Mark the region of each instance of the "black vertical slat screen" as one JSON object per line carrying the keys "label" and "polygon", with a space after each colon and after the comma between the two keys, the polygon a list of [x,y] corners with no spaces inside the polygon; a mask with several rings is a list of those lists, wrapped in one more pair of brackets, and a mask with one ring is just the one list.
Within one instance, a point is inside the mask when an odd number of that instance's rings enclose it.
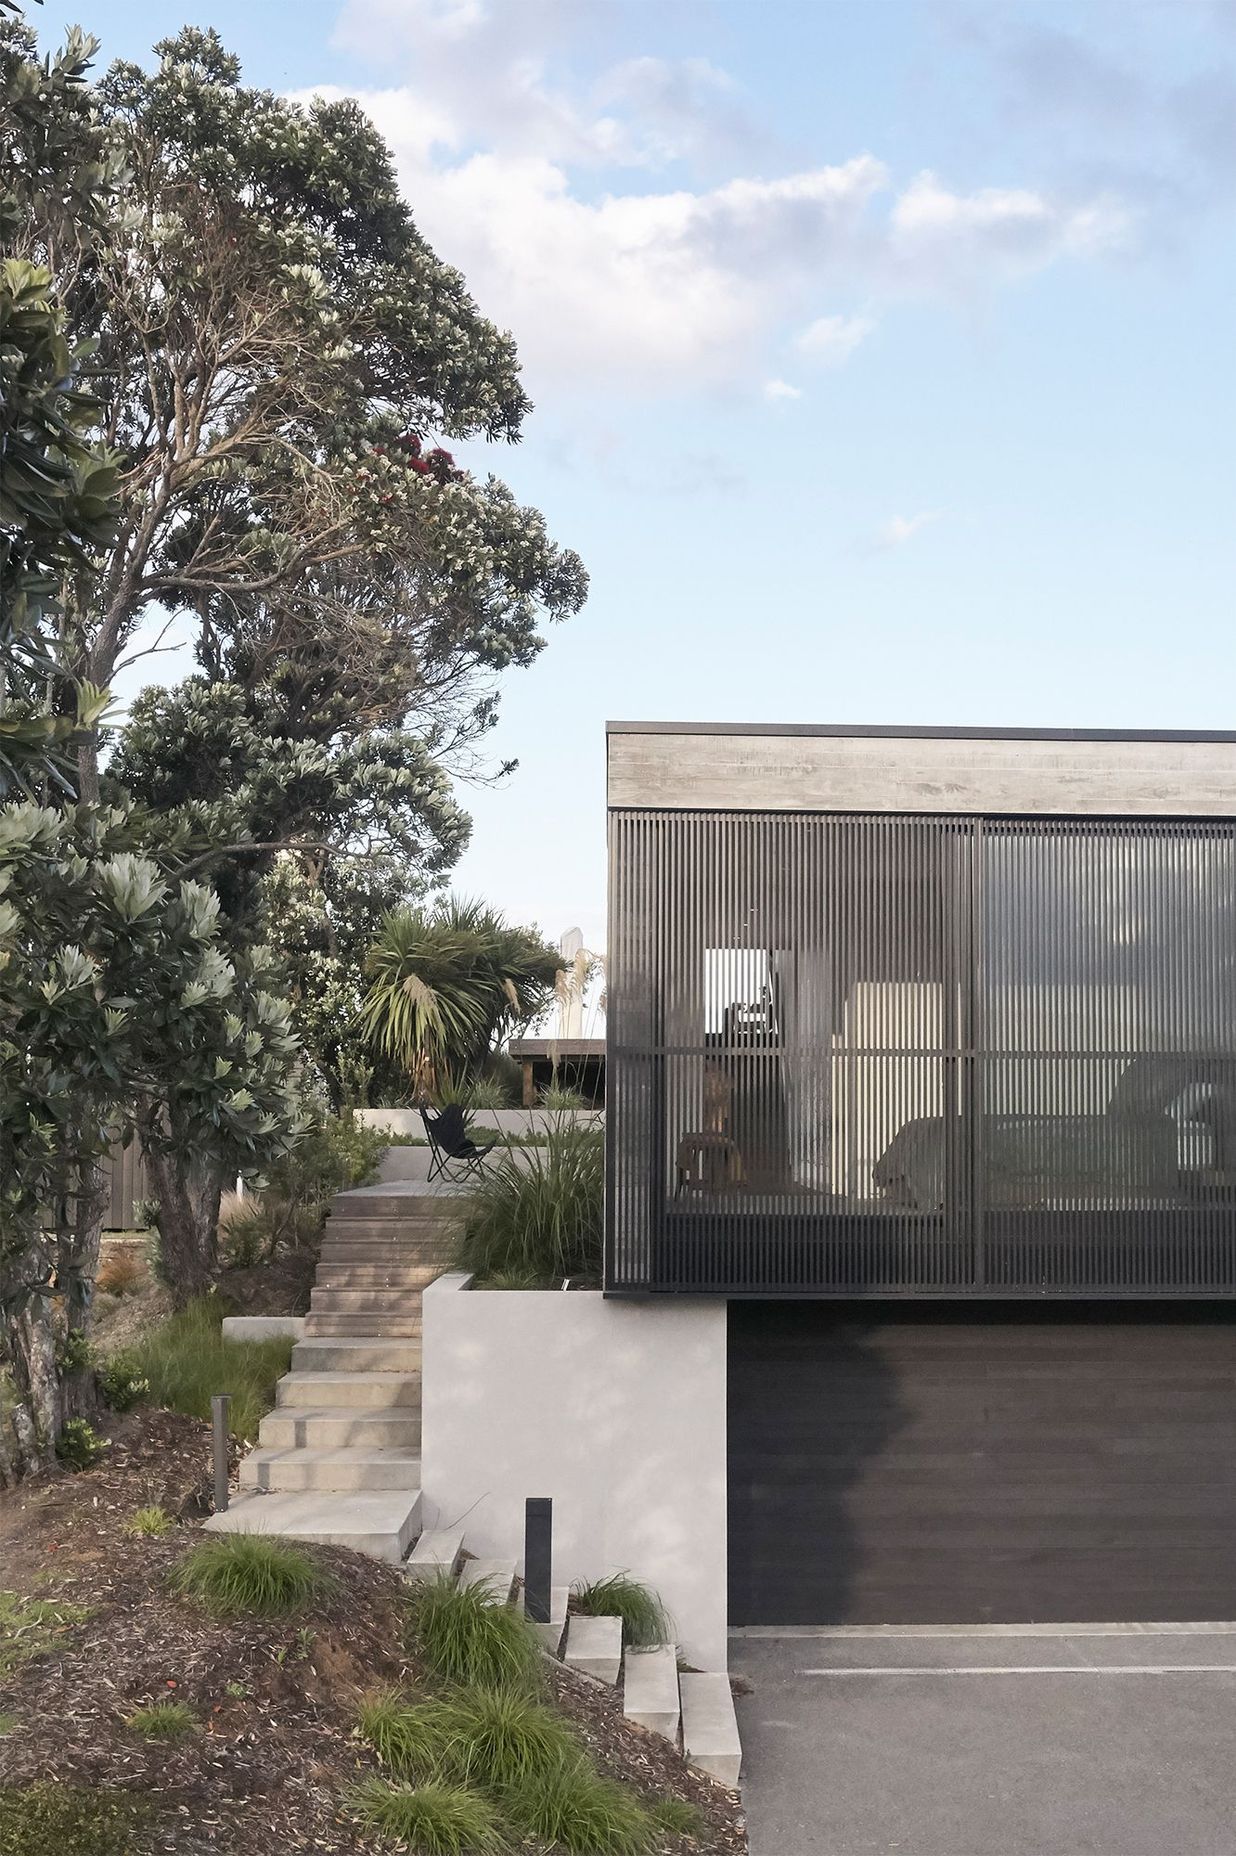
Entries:
{"label": "black vertical slat screen", "polygon": [[607,1284],[613,1290],[772,1294],[994,1296],[1236,1293],[1236,828],[1224,822],[1017,820],[955,817],[617,810],[611,812]]}

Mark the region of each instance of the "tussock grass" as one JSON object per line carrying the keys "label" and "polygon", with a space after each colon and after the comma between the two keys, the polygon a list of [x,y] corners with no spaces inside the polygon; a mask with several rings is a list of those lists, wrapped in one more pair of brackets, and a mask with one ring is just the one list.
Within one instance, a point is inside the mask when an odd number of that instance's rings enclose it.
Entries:
{"label": "tussock grass", "polygon": [[524,1693],[505,1688],[455,1690],[445,1697],[413,1704],[390,1692],[363,1703],[358,1720],[359,1731],[388,1770],[397,1778],[478,1785],[486,1791],[502,1793],[521,1787],[537,1775],[548,1773],[581,1752],[574,1735],[560,1715]]}
{"label": "tussock grass", "polygon": [[577,1753],[545,1771],[534,1774],[518,1787],[502,1795],[502,1806],[511,1823],[522,1835],[585,1856],[638,1856],[654,1842],[656,1833],[651,1816],[633,1794],[599,1775],[585,1756]]}
{"label": "tussock grass", "polygon": [[703,1816],[697,1807],[688,1801],[671,1797],[665,1797],[649,1803],[647,1809],[657,1830],[665,1835],[676,1836],[701,1837],[705,1828]]}
{"label": "tussock grass", "polygon": [[170,1573],[172,1589],[196,1602],[215,1616],[283,1617],[296,1613],[313,1601],[328,1598],[338,1590],[338,1580],[307,1553],[283,1539],[258,1533],[220,1534],[201,1541]]}
{"label": "tussock grass", "polygon": [[125,1718],[125,1725],[149,1740],[175,1741],[184,1738],[195,1730],[197,1722],[192,1710],[182,1701],[166,1699],[135,1710]]}
{"label": "tussock grass", "polygon": [[516,1609],[494,1603],[491,1594],[478,1587],[459,1588],[444,1576],[417,1587],[409,1601],[409,1629],[412,1643],[432,1669],[445,1680],[468,1687],[507,1687],[530,1695],[543,1685],[540,1645],[532,1629]]}
{"label": "tussock grass", "polygon": [[392,1783],[376,1777],[366,1780],[352,1792],[351,1810],[364,1827],[394,1840],[423,1856],[485,1856],[504,1847],[501,1821],[493,1806],[482,1796],[460,1788],[436,1784],[417,1787]]}
{"label": "tussock grass", "polygon": [[133,1537],[162,1538],[173,1530],[176,1522],[161,1506],[154,1505],[139,1508],[124,1525],[124,1532]]}
{"label": "tussock grass", "polygon": [[588,1616],[616,1616],[622,1618],[624,1646],[635,1649],[655,1647],[669,1641],[672,1631],[671,1623],[658,1595],[623,1572],[605,1579],[576,1585],[572,1589],[575,1608]]}
{"label": "tussock grass", "polygon": [[225,1341],[220,1329],[224,1310],[216,1298],[201,1298],[159,1324],[125,1353],[135,1371],[149,1382],[149,1398],[156,1405],[204,1419],[211,1417],[211,1397],[223,1393],[230,1395],[229,1423],[233,1434],[246,1441],[255,1441],[261,1418],[273,1405],[275,1383],[289,1368],[293,1341],[281,1337],[258,1342]]}
{"label": "tussock grass", "polygon": [[458,1248],[458,1265],[484,1280],[496,1275],[554,1281],[567,1277],[600,1278],[604,1211],[604,1142],[599,1130],[568,1127],[549,1133],[543,1145],[525,1149],[520,1159],[508,1153],[484,1170],[470,1188],[473,1205]]}

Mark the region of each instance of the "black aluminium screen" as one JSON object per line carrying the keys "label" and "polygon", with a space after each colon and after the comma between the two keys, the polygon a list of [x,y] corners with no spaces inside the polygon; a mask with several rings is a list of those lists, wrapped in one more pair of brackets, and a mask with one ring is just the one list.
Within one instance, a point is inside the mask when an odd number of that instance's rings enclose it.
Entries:
{"label": "black aluminium screen", "polygon": [[963,1296],[1236,1294],[1236,826],[1226,821],[1092,820],[619,810],[610,813],[607,1285],[613,1290],[772,1294]]}

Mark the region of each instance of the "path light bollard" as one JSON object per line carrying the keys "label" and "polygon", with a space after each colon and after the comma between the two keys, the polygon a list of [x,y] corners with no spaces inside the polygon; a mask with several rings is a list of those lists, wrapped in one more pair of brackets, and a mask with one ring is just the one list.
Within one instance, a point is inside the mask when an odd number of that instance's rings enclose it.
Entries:
{"label": "path light bollard", "polygon": [[230,1403],[230,1395],[212,1395],[212,1436],[214,1483],[214,1509],[217,1514],[226,1512],[229,1502],[229,1481],[228,1418]]}
{"label": "path light bollard", "polygon": [[524,1583],[524,1607],[527,1618],[535,1623],[550,1623],[551,1608],[552,1562],[552,1498],[527,1498],[525,1522]]}

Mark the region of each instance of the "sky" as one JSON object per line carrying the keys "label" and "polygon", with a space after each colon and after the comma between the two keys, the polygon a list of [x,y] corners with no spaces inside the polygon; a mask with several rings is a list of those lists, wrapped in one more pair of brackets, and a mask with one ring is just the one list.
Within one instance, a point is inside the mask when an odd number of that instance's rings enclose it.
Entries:
{"label": "sky", "polygon": [[[580,615],[553,629],[536,666],[507,678],[493,756],[520,762],[509,780],[464,791],[475,832],[454,884],[557,936],[577,924],[593,949],[605,945],[604,726],[606,719],[1211,728],[1236,726],[1233,569],[1236,0],[392,0],[80,0],[48,0],[45,33],[76,17],[114,55],[143,58],[154,40],[185,23],[217,25],[251,82],[293,94],[358,95],[388,138],[420,229],[464,273],[484,313],[514,333],[535,407],[520,445],[466,460],[498,471],[588,565],[593,591]],[[154,658],[140,672],[169,678],[178,660]]]}

